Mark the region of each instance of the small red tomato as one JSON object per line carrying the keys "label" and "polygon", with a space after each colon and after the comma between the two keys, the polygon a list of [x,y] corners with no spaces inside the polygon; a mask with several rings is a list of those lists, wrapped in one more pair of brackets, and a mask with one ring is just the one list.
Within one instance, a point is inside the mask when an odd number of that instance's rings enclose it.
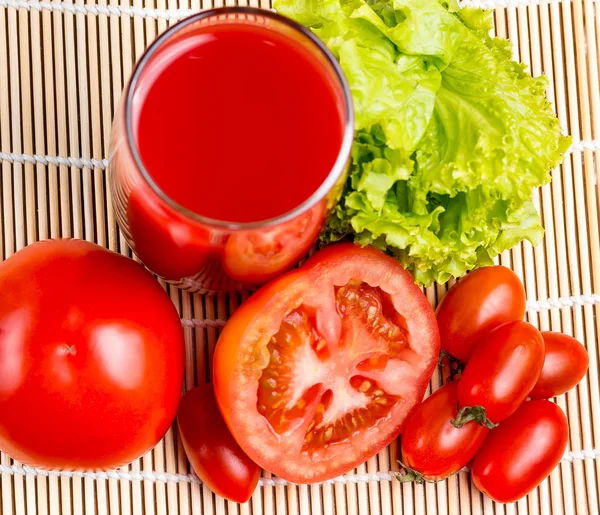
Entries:
{"label": "small red tomato", "polygon": [[540,332],[528,322],[518,321],[504,324],[493,330],[484,337],[466,366],[458,387],[459,407],[469,409],[460,411],[456,422],[471,420],[469,413],[481,422],[486,417],[488,422],[497,423],[513,414],[525,400],[538,380],[544,360],[544,341]]}
{"label": "small red tomato", "polygon": [[439,389],[429,397],[412,412],[407,421],[401,437],[402,464],[421,475],[424,480],[433,481],[441,480],[458,471],[468,464],[482,445],[489,431],[472,420],[459,430],[451,424],[451,420],[457,416],[457,390],[458,382],[454,381]]}
{"label": "small red tomato", "polygon": [[564,393],[575,387],[581,380],[587,371],[589,364],[589,357],[583,345],[576,339],[564,334],[553,332],[542,332],[545,344],[545,358],[543,367],[539,378],[529,397],[536,399],[547,399]]}
{"label": "small red tomato", "polygon": [[554,403],[544,400],[536,400],[524,403],[515,413],[490,433],[471,465],[472,477],[476,487],[497,502],[506,503],[515,501],[528,494],[544,480],[559,463],[565,451],[568,439],[568,426],[566,417],[560,408]]}
{"label": "small red tomato", "polygon": [[467,363],[480,339],[491,330],[504,323],[523,319],[525,312],[525,294],[523,286],[517,275],[508,268],[501,266],[492,266],[478,269],[470,273],[450,289],[436,310],[436,315],[439,327],[441,340],[441,348],[463,363]]}
{"label": "small red tomato", "polygon": [[227,427],[218,408],[211,385],[205,384],[189,391],[182,398],[177,416],[178,428],[186,454],[196,474],[215,493],[234,502],[246,502],[255,490],[260,476],[260,469],[242,450],[234,439]]}

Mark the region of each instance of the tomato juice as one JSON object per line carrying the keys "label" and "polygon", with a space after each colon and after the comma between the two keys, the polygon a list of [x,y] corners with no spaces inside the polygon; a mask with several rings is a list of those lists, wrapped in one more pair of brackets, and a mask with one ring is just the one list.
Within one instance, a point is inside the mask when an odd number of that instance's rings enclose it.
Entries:
{"label": "tomato juice", "polygon": [[234,222],[256,222],[276,217],[290,211],[310,197],[324,181],[336,161],[343,135],[343,114],[336,90],[320,63],[308,60],[305,48],[262,26],[239,24],[192,32],[167,51],[168,55],[148,68],[144,78],[149,84],[134,97],[133,112],[134,132],[141,158],[148,172],[162,191],[185,208],[205,217]]}

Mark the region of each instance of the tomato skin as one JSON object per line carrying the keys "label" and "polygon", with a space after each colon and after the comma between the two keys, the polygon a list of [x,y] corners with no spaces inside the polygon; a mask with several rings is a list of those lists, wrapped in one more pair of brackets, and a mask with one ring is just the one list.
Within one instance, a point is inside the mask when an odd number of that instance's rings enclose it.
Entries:
{"label": "tomato skin", "polygon": [[[213,369],[215,394],[222,414],[235,439],[250,457],[263,468],[290,482],[305,483],[322,481],[347,472],[373,455],[397,437],[410,410],[421,401],[436,364],[439,350],[439,339],[433,310],[410,274],[394,259],[373,248],[362,248],[350,243],[331,246],[315,254],[301,267],[279,277],[260,289],[233,314],[221,334],[214,353]],[[337,385],[347,386],[355,372],[342,364],[356,350],[351,346],[376,345],[367,334],[353,340],[350,336],[361,329],[358,319],[350,318],[345,327],[336,306],[335,289],[352,282],[357,281],[379,288],[391,297],[394,305],[404,317],[408,332],[413,336],[410,343],[415,362],[399,362],[393,385],[404,402],[394,402],[386,416],[379,419],[378,425],[360,426],[345,439],[316,447],[314,453],[304,451],[303,440],[313,413],[319,413],[316,402]],[[327,366],[308,370],[293,368],[291,373],[303,383],[302,392],[318,386],[317,400],[310,399],[300,425],[278,433],[259,410],[261,381],[264,373],[275,359],[268,351],[268,345],[283,325],[282,320],[299,306],[303,306],[312,314],[315,330],[330,344],[336,359],[326,360]],[[318,385],[307,383],[306,371],[311,374],[316,371],[321,374]],[[340,354],[339,347],[342,336],[350,347]],[[371,376],[385,376],[387,369],[382,372],[372,371]],[[288,333],[292,342],[298,333]]]}
{"label": "tomato skin", "polygon": [[460,407],[482,406],[486,411],[487,418],[494,423],[498,423],[514,413],[525,400],[537,381],[543,366],[544,356],[544,341],[539,331],[528,322],[519,321],[503,324],[486,335],[477,347],[465,369],[458,386],[458,398]]}
{"label": "tomato skin", "polygon": [[478,269],[470,273],[451,288],[441,301],[436,311],[440,333],[442,349],[464,364],[468,362],[481,338],[492,329],[504,323],[524,319],[526,300],[524,287],[517,275],[508,268],[501,266],[491,266]]}
{"label": "tomato skin", "polygon": [[205,384],[188,391],[182,398],[177,416],[178,428],[186,454],[196,474],[213,492],[232,501],[242,503],[248,500],[257,486],[261,470],[241,449],[229,431],[222,417],[215,399],[212,385]]}
{"label": "tomato skin", "polygon": [[436,481],[443,479],[459,471],[470,462],[484,442],[489,430],[473,421],[469,422],[459,429],[453,426],[450,421],[457,416],[458,392],[458,380],[447,384],[428,397],[423,403],[416,407],[408,418],[402,432],[401,441],[402,460],[404,465],[422,474],[425,480]]}
{"label": "tomato skin", "polygon": [[471,465],[472,476],[475,486],[495,501],[503,503],[513,502],[527,495],[543,481],[559,463],[567,446],[568,436],[568,423],[565,415],[556,404],[545,400],[533,400],[525,403],[512,415],[490,433]]}
{"label": "tomato skin", "polygon": [[534,399],[546,399],[560,395],[572,389],[579,383],[586,373],[589,365],[589,357],[584,347],[578,340],[567,335],[555,332],[542,332],[545,344],[545,360],[540,376],[535,386],[528,396]]}
{"label": "tomato skin", "polygon": [[4,294],[0,303],[0,448],[10,456],[26,464],[47,469],[80,470],[98,470],[115,468],[138,458],[157,444],[173,422],[181,394],[184,369],[184,342],[180,319],[168,296],[150,274],[134,261],[85,241],[75,240],[49,240],[30,245],[0,264],[0,290]]}

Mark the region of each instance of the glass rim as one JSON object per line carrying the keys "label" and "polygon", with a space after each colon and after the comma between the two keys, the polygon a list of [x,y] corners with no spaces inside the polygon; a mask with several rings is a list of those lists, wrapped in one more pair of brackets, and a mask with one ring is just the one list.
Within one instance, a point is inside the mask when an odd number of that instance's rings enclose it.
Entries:
{"label": "glass rim", "polygon": [[[354,134],[354,112],[349,86],[339,63],[323,42],[308,29],[293,20],[269,10],[251,7],[221,7],[202,11],[185,18],[170,27],[151,43],[136,64],[125,93],[124,113],[127,145],[142,176],[156,194],[174,210],[190,219],[205,225],[232,230],[253,229],[271,227],[291,220],[311,209],[329,193],[343,173],[350,155]],[[339,82],[342,91],[345,119],[342,141],[334,164],[324,180],[316,190],[304,201],[285,213],[268,219],[248,222],[234,222],[206,217],[186,208],[171,198],[160,188],[144,165],[133,134],[132,109],[133,96],[141,75],[150,59],[160,47],[178,32],[193,23],[203,19],[228,14],[246,14],[269,18],[288,26],[309,40],[323,56],[327,64],[332,67],[335,77]]]}

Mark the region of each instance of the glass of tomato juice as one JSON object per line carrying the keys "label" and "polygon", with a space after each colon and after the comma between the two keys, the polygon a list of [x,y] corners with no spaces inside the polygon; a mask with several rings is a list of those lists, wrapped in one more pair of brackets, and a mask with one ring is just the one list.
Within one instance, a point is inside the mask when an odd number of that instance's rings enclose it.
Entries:
{"label": "glass of tomato juice", "polygon": [[353,109],[348,85],[335,58],[311,31],[282,16],[261,9],[234,7],[200,12],[171,27],[149,47],[136,66],[113,123],[109,167],[111,190],[117,220],[130,246],[149,269],[170,282],[190,290],[206,292],[234,290],[263,283],[297,264],[314,244],[328,214],[338,199],[345,181],[353,137]]}

